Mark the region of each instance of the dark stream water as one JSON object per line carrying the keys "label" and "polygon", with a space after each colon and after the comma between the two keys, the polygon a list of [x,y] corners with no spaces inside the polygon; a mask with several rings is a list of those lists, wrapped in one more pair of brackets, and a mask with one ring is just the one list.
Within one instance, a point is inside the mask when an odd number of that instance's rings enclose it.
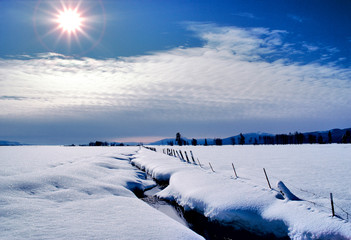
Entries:
{"label": "dark stream water", "polygon": [[[262,236],[246,230],[236,228],[232,226],[228,226],[223,224],[216,221],[211,221],[206,217],[200,213],[192,210],[185,211],[183,207],[174,202],[169,201],[158,198],[156,194],[161,191],[168,186],[168,182],[159,182],[153,179],[157,185],[153,188],[144,192],[134,192],[139,198],[153,207],[197,233],[205,238],[205,239],[210,240],[220,239],[227,240],[233,239],[234,240],[287,240],[291,239],[287,236],[279,238],[277,238],[274,234],[270,234]],[[150,177],[148,174],[147,177],[150,181]]]}
{"label": "dark stream water", "polygon": [[179,206],[177,203],[164,200],[157,197],[156,194],[167,186],[166,184],[157,185],[157,186],[151,189],[144,192],[143,196],[138,197],[153,207],[160,211],[187,227],[191,229],[206,239],[210,240],[214,239],[239,240],[283,240],[287,240],[291,238],[287,237],[279,238],[272,234],[262,236],[246,230],[239,230],[231,226],[227,226],[220,223],[216,221],[211,221],[203,215],[195,211],[185,211],[183,207]]}
{"label": "dark stream water", "polygon": [[162,187],[158,186],[157,186],[152,189],[144,192],[144,196],[141,198],[142,200],[158,210],[162,212],[173,219],[184,225],[188,227],[188,224],[186,220],[182,211],[178,205],[171,203],[173,202],[166,201],[161,199],[154,195],[156,194],[163,189]]}

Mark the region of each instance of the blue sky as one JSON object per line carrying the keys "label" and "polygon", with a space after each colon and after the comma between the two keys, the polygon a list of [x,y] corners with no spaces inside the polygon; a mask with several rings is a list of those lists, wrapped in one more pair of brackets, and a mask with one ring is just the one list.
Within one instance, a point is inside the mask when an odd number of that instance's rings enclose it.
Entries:
{"label": "blue sky", "polygon": [[[50,0],[34,1],[0,0],[0,108],[0,139],[42,144],[86,143],[92,140],[123,141],[137,140],[145,142],[171,136],[178,132],[188,137],[226,137],[243,132],[265,132],[280,133],[321,130],[350,127],[351,119],[351,1],[120,1],[76,1]],[[71,35],[58,29],[55,20],[62,7],[77,7],[83,20],[81,30]]]}

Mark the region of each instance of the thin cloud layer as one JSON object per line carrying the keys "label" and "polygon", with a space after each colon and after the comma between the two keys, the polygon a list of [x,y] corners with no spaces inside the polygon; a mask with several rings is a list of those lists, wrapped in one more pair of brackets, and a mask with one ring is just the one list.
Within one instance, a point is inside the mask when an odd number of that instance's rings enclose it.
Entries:
{"label": "thin cloud layer", "polygon": [[[244,29],[233,27],[221,27],[210,24],[191,24],[187,26],[204,41],[203,47],[189,48],[177,48],[167,51],[141,56],[101,60],[89,58],[75,59],[52,53],[48,53],[25,59],[0,59],[0,104],[2,121],[13,119],[51,120],[83,119],[92,121],[98,117],[126,122],[130,119],[153,122],[177,121],[185,124],[189,121],[255,121],[268,120],[280,121],[295,119],[309,121],[335,121],[335,126],[342,125],[351,120],[350,69],[316,63],[304,64],[293,63],[289,60],[282,58],[283,53],[289,50],[289,45],[282,40],[287,32],[262,28]],[[278,60],[267,60],[266,56],[280,56]],[[310,50],[318,50],[311,45],[304,44]]]}

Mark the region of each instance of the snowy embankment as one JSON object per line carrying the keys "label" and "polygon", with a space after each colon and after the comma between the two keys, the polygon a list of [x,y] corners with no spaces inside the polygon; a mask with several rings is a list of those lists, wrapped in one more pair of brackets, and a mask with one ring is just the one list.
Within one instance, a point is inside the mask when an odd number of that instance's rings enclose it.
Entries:
{"label": "snowy embankment", "polygon": [[139,148],[135,147],[61,147],[24,146],[20,147],[0,147],[0,239],[202,239],[202,237],[143,202],[134,195],[133,191],[142,191],[154,186],[154,182],[146,179],[146,174],[136,169],[129,164],[130,160]]}
{"label": "snowy embankment", "polygon": [[[285,199],[278,190],[276,178],[277,175],[287,186],[303,182],[302,180],[294,181],[293,174],[306,176],[312,182],[306,182],[312,186],[301,186],[301,192],[312,187],[313,192],[321,192],[319,188],[328,187],[333,183],[323,184],[323,178],[319,179],[318,166],[313,166],[318,162],[314,159],[318,154],[313,156],[307,153],[316,151],[312,146],[227,146],[225,147],[173,147],[183,151],[187,150],[190,159],[189,149],[193,151],[195,158],[198,157],[203,166],[188,163],[162,153],[162,147],[157,147],[158,153],[143,148],[132,161],[135,165],[151,174],[156,179],[169,182],[169,186],[159,193],[159,197],[175,201],[186,209],[190,209],[200,212],[210,219],[238,228],[242,228],[260,234],[267,234],[272,233],[279,237],[288,236],[292,239],[351,239],[351,223],[340,218],[331,216],[331,212],[324,208],[322,204],[325,199],[320,199],[317,195],[312,199],[304,199],[308,194],[298,197],[303,200],[289,200],[285,195]],[[346,191],[349,197],[350,175],[342,175],[349,170],[336,168],[328,168],[328,172],[341,172],[336,180],[339,185],[335,190],[338,194]],[[344,157],[350,156],[350,145],[343,149],[340,145],[327,146],[326,150],[318,149],[317,152],[332,151],[334,165],[339,166],[337,155],[341,151]],[[269,189],[261,167],[262,165],[277,174],[271,179],[273,190]],[[236,162],[239,179],[234,178],[231,163]],[[331,165],[326,163],[326,159],[319,159],[320,164]],[[211,171],[207,162],[211,162],[215,172]],[[351,198],[346,198],[343,202],[346,207]]]}

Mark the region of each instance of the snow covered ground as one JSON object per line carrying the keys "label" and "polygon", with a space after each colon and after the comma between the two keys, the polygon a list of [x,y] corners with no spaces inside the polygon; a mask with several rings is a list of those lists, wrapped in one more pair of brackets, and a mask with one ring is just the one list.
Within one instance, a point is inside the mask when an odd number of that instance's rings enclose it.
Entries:
{"label": "snow covered ground", "polygon": [[[240,228],[244,228],[262,234],[273,233],[277,236],[289,235],[291,239],[351,239],[351,224],[347,219],[346,212],[350,213],[351,207],[351,170],[351,145],[333,145],[300,145],[278,146],[211,146],[205,147],[201,146],[173,147],[174,150],[186,151],[191,162],[190,149],[193,152],[195,159],[199,159],[203,166],[186,163],[162,153],[164,146],[157,147],[158,153],[143,148],[132,161],[138,167],[145,170],[158,180],[169,180],[169,186],[159,193],[160,197],[176,201],[186,209],[193,209],[214,220]],[[282,181],[302,201],[293,201],[282,197],[277,188],[277,181]],[[336,214],[341,217],[331,217],[330,192],[334,193],[334,200],[336,204]],[[269,189],[263,171],[263,167],[267,171],[273,190]],[[231,163],[234,163],[239,178],[235,179]],[[214,173],[209,166],[209,161],[213,167]]]}
{"label": "snow covered ground", "polygon": [[[333,145],[252,146],[199,146],[173,147],[174,150],[186,151],[191,162],[190,149],[196,159],[200,160],[202,166],[188,163],[162,153],[165,146],[157,146],[157,152],[137,147],[86,147],[30,146],[0,147],[0,239],[202,239],[202,237],[137,198],[133,192],[139,192],[154,186],[154,182],[146,179],[146,174],[132,166],[130,162],[143,169],[159,180],[169,181],[169,186],[157,194],[161,197],[175,201],[186,209],[196,210],[211,219],[229,225],[262,234],[273,233],[278,237],[287,235],[294,239],[351,239],[351,223],[346,219],[351,210],[351,158],[351,145]],[[301,201],[288,200],[281,195],[277,187],[278,181],[282,181]],[[334,196],[336,214],[340,217],[331,217],[330,191]],[[273,190],[269,190],[262,168],[266,168]],[[234,163],[239,179],[234,177],[231,163]],[[215,173],[209,168],[210,161]]]}
{"label": "snow covered ground", "polygon": [[139,148],[135,147],[74,147],[46,146],[23,146],[19,147],[0,147],[0,239],[142,239],[203,239],[198,235],[179,223],[153,208],[136,197],[132,191],[142,191],[155,185],[154,181],[146,180],[145,173],[135,169],[129,162]]}

